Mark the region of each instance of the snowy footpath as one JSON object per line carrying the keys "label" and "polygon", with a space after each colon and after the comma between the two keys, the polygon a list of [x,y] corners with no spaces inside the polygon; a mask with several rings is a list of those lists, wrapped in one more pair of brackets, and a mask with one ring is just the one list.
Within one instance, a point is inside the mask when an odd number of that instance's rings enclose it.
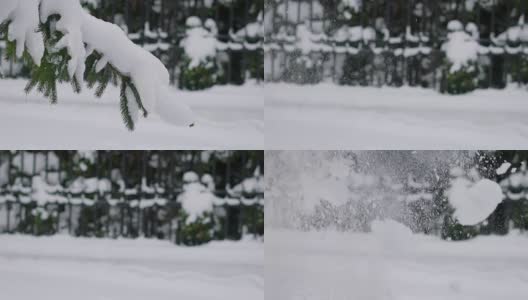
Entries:
{"label": "snowy footpath", "polygon": [[213,242],[205,246],[190,248],[176,246],[166,241],[148,240],[107,240],[74,238],[67,236],[59,236],[38,238],[26,236],[14,236],[0,235],[0,298],[14,300],[38,299],[43,300],[132,300],[217,299],[264,299],[264,247],[262,242],[251,241],[235,242]]}
{"label": "snowy footpath", "polygon": [[264,106],[263,87],[256,84],[248,84],[242,87],[230,86],[219,86],[209,90],[198,92],[185,92],[174,89],[171,94],[175,101],[181,101],[190,105],[199,117],[203,117],[217,124],[197,124],[195,128],[177,127],[163,121],[159,116],[152,114],[146,119],[139,120],[136,131],[130,132],[125,128],[121,116],[119,104],[119,90],[110,85],[101,99],[97,98],[86,87],[80,95],[73,93],[69,85],[60,86],[58,90],[59,100],[57,105],[50,105],[48,100],[35,91],[28,95],[23,92],[27,80],[0,80],[0,148],[24,149],[28,148],[49,149],[85,149],[94,147],[108,149],[222,149],[262,149],[264,144],[263,120],[264,116]]}
{"label": "snowy footpath", "polygon": [[395,226],[390,226],[370,234],[323,232],[303,232],[266,230],[266,298],[280,300],[425,300],[495,300],[499,299],[518,300],[526,299],[528,290],[528,236],[511,235],[503,237],[495,236],[480,237],[471,241],[457,242],[443,241],[437,238],[411,234]]}
{"label": "snowy footpath", "polygon": [[301,86],[289,84],[268,84],[265,89],[266,93],[266,128],[265,138],[267,147],[273,149],[323,149],[328,150],[345,149],[479,149],[514,148],[528,148],[528,90],[512,87],[505,90],[481,90],[462,96],[443,95],[428,89],[404,87],[400,88],[346,87],[329,84],[309,85]]}

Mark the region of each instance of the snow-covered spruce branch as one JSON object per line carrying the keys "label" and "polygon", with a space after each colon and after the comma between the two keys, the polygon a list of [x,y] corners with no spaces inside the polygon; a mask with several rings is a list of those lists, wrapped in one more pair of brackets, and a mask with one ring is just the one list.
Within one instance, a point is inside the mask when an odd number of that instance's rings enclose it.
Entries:
{"label": "snow-covered spruce branch", "polygon": [[[187,126],[194,124],[196,118],[188,106],[169,98],[169,73],[163,64],[149,52],[134,44],[118,26],[95,18],[85,11],[78,0],[3,0],[0,4],[0,23],[7,23],[7,40],[15,44],[17,57],[22,58],[26,51],[34,64],[32,79],[25,91],[29,91],[35,87],[56,102],[56,80],[71,82],[76,92],[80,92],[82,82],[88,82],[88,87],[93,87],[95,83],[100,83],[95,95],[101,96],[109,82],[121,86],[121,110],[126,126],[132,130],[140,112],[145,116],[151,111],[156,111],[165,120],[176,125]],[[59,67],[60,63],[65,63],[65,68]]]}

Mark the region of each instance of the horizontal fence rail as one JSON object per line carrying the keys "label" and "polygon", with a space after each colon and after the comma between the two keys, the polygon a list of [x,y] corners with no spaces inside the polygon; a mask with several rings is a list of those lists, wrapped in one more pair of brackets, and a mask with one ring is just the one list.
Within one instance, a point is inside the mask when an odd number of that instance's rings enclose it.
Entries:
{"label": "horizontal fence rail", "polygon": [[[170,240],[179,244],[187,237],[182,230],[185,220],[181,214],[183,208],[179,199],[185,192],[186,176],[195,177],[201,173],[204,185],[222,184],[226,188],[220,189],[210,186],[204,192],[211,200],[214,207],[212,215],[214,225],[212,239],[238,239],[247,234],[263,236],[263,209],[264,195],[261,171],[264,161],[252,159],[245,151],[221,153],[223,159],[205,163],[201,161],[204,155],[217,155],[206,152],[192,151],[185,153],[166,151],[98,151],[87,158],[74,151],[27,151],[5,152],[0,157],[0,231],[7,233],[44,234],[67,233],[77,236],[118,237],[146,237]],[[245,164],[252,164],[255,169],[253,174],[239,167]]]}
{"label": "horizontal fence rail", "polygon": [[[341,84],[380,86],[384,85],[399,86],[404,84],[442,89],[448,68],[444,51],[442,47],[447,38],[449,20],[459,20],[466,29],[476,30],[478,45],[478,63],[486,67],[479,79],[479,87],[503,87],[509,82],[525,83],[521,77],[512,75],[520,63],[528,61],[528,27],[524,23],[524,16],[528,16],[528,1],[503,1],[499,0],[475,1],[472,7],[467,7],[466,1],[374,0],[364,1],[276,0],[268,0],[265,9],[265,76],[267,81],[290,81],[300,83],[313,83],[328,80]],[[342,5],[346,2],[358,5],[354,7]]]}

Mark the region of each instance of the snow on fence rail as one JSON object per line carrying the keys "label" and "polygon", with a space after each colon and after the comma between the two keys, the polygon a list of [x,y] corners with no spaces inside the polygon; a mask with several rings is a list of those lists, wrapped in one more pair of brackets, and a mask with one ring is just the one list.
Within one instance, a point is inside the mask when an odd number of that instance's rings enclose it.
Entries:
{"label": "snow on fence rail", "polygon": [[[216,42],[216,59],[225,73],[224,83],[242,84],[248,79],[263,80],[263,69],[254,62],[263,61],[263,31],[262,8],[255,7],[257,2],[250,0],[222,1],[184,0],[180,1],[162,0],[139,1],[127,0],[81,0],[90,10],[93,15],[105,21],[114,23],[122,28],[133,42],[140,45],[160,59],[170,72],[172,84],[176,81],[179,74],[179,64],[182,60],[183,50],[179,42],[185,38],[186,22],[189,17],[196,16],[201,19],[204,24],[207,19],[213,20],[216,28],[214,35]],[[21,66],[15,62],[0,60],[0,69],[6,77],[18,77],[23,71]],[[4,58],[5,46],[0,35],[0,56]]]}
{"label": "snow on fence rail", "polygon": [[[512,73],[522,63],[528,61],[528,28],[524,20],[528,13],[527,1],[436,1],[402,0],[391,1],[377,0],[368,1],[356,0],[331,1],[309,0],[268,0],[265,9],[265,42],[264,46],[265,74],[266,81],[293,81],[299,83],[312,83],[328,80],[341,84],[382,85],[398,86],[404,84],[415,86],[420,85],[441,89],[448,69],[443,45],[448,38],[448,21],[459,20],[466,32],[479,43],[478,52],[478,62],[486,68],[479,83],[479,87],[502,87],[509,82],[528,83],[520,75],[512,80]],[[356,78],[348,78],[350,71],[358,73]],[[512,13],[498,16],[500,10]]]}
{"label": "snow on fence rail", "polygon": [[[194,158],[189,162],[178,161],[178,155],[167,151],[127,151],[120,153],[99,151],[96,155],[62,151],[58,154],[48,151],[32,152],[21,151],[2,153],[0,167],[0,232],[35,234],[67,233],[78,236],[133,237],[144,236],[170,240],[180,244],[186,235],[181,231],[185,221],[181,213],[192,214],[185,211],[183,196],[188,190],[185,184],[193,184],[199,187],[185,196],[191,203],[206,202],[213,206],[212,217],[215,223],[213,239],[239,239],[245,234],[263,235],[263,225],[258,222],[263,212],[263,179],[258,166],[253,175],[239,176],[247,172],[238,170],[234,173],[228,159],[224,174],[204,174],[200,180],[192,168]],[[215,188],[215,181],[226,184],[226,189]],[[236,176],[234,188],[230,188],[232,180]]]}

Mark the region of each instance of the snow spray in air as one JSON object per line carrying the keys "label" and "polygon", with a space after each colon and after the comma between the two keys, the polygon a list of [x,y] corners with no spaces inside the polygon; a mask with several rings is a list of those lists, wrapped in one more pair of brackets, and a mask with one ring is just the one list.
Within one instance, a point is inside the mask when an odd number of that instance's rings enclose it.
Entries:
{"label": "snow spray in air", "polygon": [[[466,175],[475,173],[475,152],[466,151],[274,151],[266,153],[266,226],[278,228],[292,228],[310,230],[336,229],[342,231],[370,232],[373,220],[393,219],[405,225],[415,232],[433,233],[440,230],[443,217],[450,205],[454,206],[446,197],[450,195],[453,178],[451,171],[455,167],[461,169]],[[480,195],[481,187],[488,194],[493,195],[486,204],[486,208],[496,205],[500,190],[488,180],[478,183],[477,179],[476,190],[471,190],[469,194]],[[465,214],[461,212],[455,215],[465,221]],[[458,196],[462,192],[458,188]]]}

